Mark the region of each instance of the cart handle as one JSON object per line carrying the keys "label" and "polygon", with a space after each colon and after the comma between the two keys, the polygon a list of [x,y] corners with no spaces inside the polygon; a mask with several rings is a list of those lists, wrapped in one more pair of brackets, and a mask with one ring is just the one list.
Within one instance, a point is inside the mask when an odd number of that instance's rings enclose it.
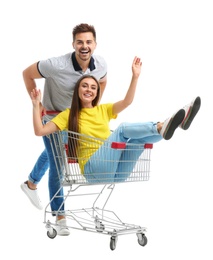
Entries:
{"label": "cart handle", "polygon": [[153,144],[149,143],[146,143],[144,146],[145,149],[152,149],[153,148]]}
{"label": "cart handle", "polygon": [[[46,112],[46,116],[47,115],[56,115],[60,113],[62,111],[57,111],[47,110]],[[45,114],[44,112],[42,112],[42,116],[44,116]]]}
{"label": "cart handle", "polygon": [[[122,149],[126,148],[126,143],[124,142],[112,142],[111,147],[111,148],[116,149]],[[147,143],[144,145],[144,149],[152,149],[153,148],[153,144],[149,143]]]}

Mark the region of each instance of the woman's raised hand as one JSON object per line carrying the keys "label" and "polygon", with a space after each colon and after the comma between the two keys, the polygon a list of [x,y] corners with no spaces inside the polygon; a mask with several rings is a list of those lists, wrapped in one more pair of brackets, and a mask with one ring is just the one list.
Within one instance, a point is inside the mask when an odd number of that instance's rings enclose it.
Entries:
{"label": "woman's raised hand", "polygon": [[41,92],[39,88],[39,90],[35,89],[34,88],[30,94],[31,99],[34,106],[35,105],[40,104],[41,100]]}
{"label": "woman's raised hand", "polygon": [[132,66],[132,72],[134,77],[139,77],[139,76],[141,72],[142,62],[140,58],[136,56],[133,61]]}

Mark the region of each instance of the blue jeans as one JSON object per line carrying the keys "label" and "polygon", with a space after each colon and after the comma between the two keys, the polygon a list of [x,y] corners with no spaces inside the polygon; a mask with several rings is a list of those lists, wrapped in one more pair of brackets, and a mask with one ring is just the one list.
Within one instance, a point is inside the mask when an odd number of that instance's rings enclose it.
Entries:
{"label": "blue jeans", "polygon": [[[118,128],[109,136],[106,143],[99,148],[91,157],[85,165],[84,168],[84,175],[90,183],[96,183],[105,181],[106,182],[120,182],[125,180],[131,173],[135,165],[137,160],[143,151],[143,146],[140,144],[151,143],[155,143],[162,140],[162,136],[158,133],[157,128],[157,123],[149,122],[144,123],[124,123],[120,124]],[[123,142],[128,143],[128,150],[118,149],[110,149],[107,145],[108,141],[109,143],[114,142]],[[103,175],[107,172],[106,176]]]}
{"label": "blue jeans", "polygon": [[31,172],[28,177],[29,181],[30,181],[35,184],[38,184],[47,170],[49,166],[49,162],[46,150],[46,148],[40,155],[37,160]]}
{"label": "blue jeans", "polygon": [[51,201],[50,205],[53,212],[58,210],[63,211],[64,209],[63,200],[64,202],[63,195],[64,195],[63,190],[60,183],[60,177],[56,167],[56,165],[50,142],[50,138],[52,138],[52,135],[48,136],[43,136],[43,140],[45,145],[45,149],[41,154],[38,159],[33,169],[28,177],[28,179],[32,182],[36,184],[38,184],[41,179],[49,167],[48,185],[49,191],[49,195],[50,201],[57,192],[57,196],[61,196],[59,198],[55,198]]}

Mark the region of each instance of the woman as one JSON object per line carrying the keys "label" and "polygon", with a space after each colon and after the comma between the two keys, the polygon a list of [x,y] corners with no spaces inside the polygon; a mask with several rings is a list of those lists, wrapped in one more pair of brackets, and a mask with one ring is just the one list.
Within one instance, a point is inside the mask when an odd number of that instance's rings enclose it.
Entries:
{"label": "woman", "polygon": [[[71,107],[62,112],[55,117],[47,124],[43,126],[40,116],[39,104],[41,99],[41,95],[40,90],[34,89],[31,93],[31,97],[33,105],[33,121],[35,134],[39,136],[47,135],[59,130],[68,130],[85,135],[106,140],[106,142],[124,142],[130,145],[150,143],[154,143],[163,139],[168,140],[173,136],[175,130],[179,127],[185,130],[188,129],[199,109],[201,104],[201,99],[198,97],[185,107],[179,110],[169,118],[163,122],[127,123],[122,123],[115,131],[111,132],[109,126],[109,121],[116,118],[118,114],[129,106],[133,101],[139,76],[140,76],[142,64],[140,58],[135,57],[132,64],[132,78],[128,89],[124,99],[112,104],[112,103],[98,105],[100,90],[99,84],[95,77],[89,75],[85,75],[80,78],[75,87]],[[136,152],[134,149],[130,155],[128,152],[128,159],[131,157],[130,163],[126,164],[125,171],[123,175],[123,167],[121,170],[119,162],[125,160],[126,155],[125,150],[118,150],[108,149],[105,152],[106,147],[100,144],[88,154],[89,149],[78,149],[79,145],[83,145],[78,143],[77,149],[70,149],[70,151],[76,152],[78,157],[78,162],[82,171],[89,182],[99,182],[102,177],[101,172],[107,172],[108,176],[105,182],[123,181],[128,177],[134,167],[134,163],[143,151],[142,147]],[[104,161],[110,161],[113,157],[113,163],[104,163]],[[76,147],[74,143],[69,147]],[[83,152],[87,151],[86,156]],[[104,156],[102,160],[100,158]]]}

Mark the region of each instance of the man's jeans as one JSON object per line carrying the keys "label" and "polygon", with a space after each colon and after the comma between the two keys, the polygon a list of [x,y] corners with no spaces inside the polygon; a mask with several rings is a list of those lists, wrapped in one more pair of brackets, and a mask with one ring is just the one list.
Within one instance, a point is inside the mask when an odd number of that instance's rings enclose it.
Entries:
{"label": "man's jeans", "polygon": [[64,209],[63,200],[63,188],[61,188],[60,181],[60,173],[58,173],[56,166],[55,159],[52,150],[51,146],[50,139],[52,139],[52,135],[48,136],[43,136],[43,140],[45,145],[45,149],[41,154],[38,159],[35,165],[28,178],[32,182],[36,184],[38,184],[49,167],[48,188],[49,186],[49,195],[50,201],[57,192],[57,196],[61,196],[59,198],[55,198],[51,201],[50,206],[51,204],[51,209],[53,212],[58,210],[63,211]]}

